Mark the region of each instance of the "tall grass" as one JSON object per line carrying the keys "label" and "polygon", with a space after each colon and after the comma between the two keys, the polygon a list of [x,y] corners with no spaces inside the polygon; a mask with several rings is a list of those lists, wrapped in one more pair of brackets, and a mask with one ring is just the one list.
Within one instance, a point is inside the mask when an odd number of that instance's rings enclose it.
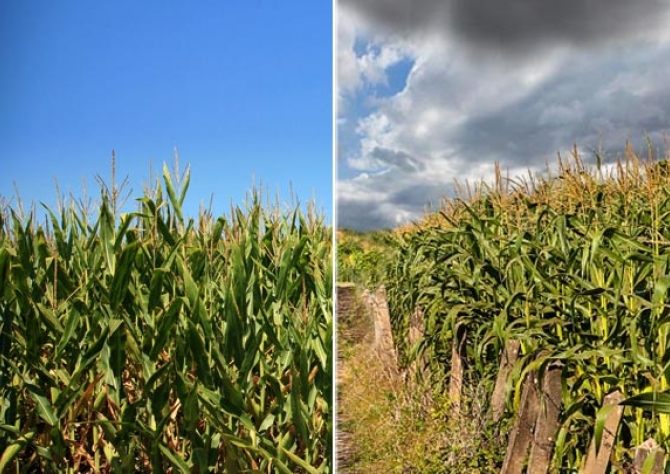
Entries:
{"label": "tall grass", "polygon": [[[607,172],[599,165],[589,168],[575,150],[570,160],[560,160],[558,172],[516,180],[502,178],[499,170],[494,184],[480,186],[470,195],[447,201],[442,211],[418,225],[402,229],[397,233],[397,264],[390,270],[387,282],[395,334],[405,361],[425,353],[430,357],[432,373],[446,391],[452,345],[458,326],[467,329],[467,364],[471,383],[488,385],[489,395],[495,379],[499,355],[508,340],[521,340],[521,357],[508,381],[507,417],[519,410],[520,384],[529,370],[538,369],[541,376],[549,361],[560,360],[564,363],[563,405],[553,461],[554,472],[581,466],[596,427],[603,428],[603,398],[617,388],[627,397],[651,394],[631,401],[647,408],[627,406],[612,462],[613,472],[620,472],[631,459],[631,448],[653,436],[666,450],[670,449],[670,418],[660,404],[649,403],[670,388],[670,306],[667,301],[670,284],[670,175],[666,161],[656,162],[651,154],[644,160],[628,148],[623,159]],[[425,339],[411,349],[406,343],[410,315],[417,305],[423,309],[426,319]]]}
{"label": "tall grass", "polygon": [[[449,425],[442,420],[443,413],[426,409],[416,395],[404,382],[402,375],[386,366],[386,361],[382,360],[369,340],[355,344],[345,343],[338,333],[338,350],[344,352],[338,367],[338,429],[348,433],[350,448],[347,471],[359,473],[439,473],[448,472],[448,449],[457,437],[470,438],[467,423]],[[462,449],[458,461],[458,472],[463,472],[472,449]],[[338,332],[342,328],[338,322]],[[464,472],[476,472],[471,469]]]}
{"label": "tall grass", "polygon": [[174,176],[164,167],[162,179],[137,200],[138,212],[118,213],[118,187],[102,184],[98,212],[91,214],[74,202],[47,212],[47,223],[39,223],[35,210],[26,214],[6,204],[0,213],[0,472],[329,472],[331,455],[332,327],[331,230],[312,209],[283,211],[261,205],[260,193],[254,190],[245,205],[217,218],[203,210],[195,221],[186,217],[182,209],[191,176]]}

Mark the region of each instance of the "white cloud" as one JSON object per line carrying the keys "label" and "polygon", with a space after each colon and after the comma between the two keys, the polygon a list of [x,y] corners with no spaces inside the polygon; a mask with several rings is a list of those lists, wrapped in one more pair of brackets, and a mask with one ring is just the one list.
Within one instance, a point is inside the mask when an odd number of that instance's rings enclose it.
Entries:
{"label": "white cloud", "polygon": [[338,93],[340,94],[357,89],[360,81],[360,74],[356,54],[354,49],[357,33],[360,29],[359,20],[353,11],[343,7],[339,9],[338,22],[338,32],[337,43],[338,47],[337,56],[337,71]]}
{"label": "white cloud", "polygon": [[365,85],[387,85],[387,68],[407,58],[411,58],[412,52],[407,42],[398,37],[384,37],[381,41],[376,37],[372,36],[365,38],[365,51],[356,51],[357,42],[370,31],[370,26],[353,10],[342,6],[339,11],[338,28],[338,95],[343,96],[354,93]]}
{"label": "white cloud", "polygon": [[[339,44],[341,57],[349,61],[340,91],[350,103],[342,111],[351,132],[342,136],[347,142],[348,153],[344,162],[351,175],[366,173],[366,179],[341,179],[338,186],[338,200],[343,204],[339,215],[354,225],[384,222],[386,226],[418,217],[428,203],[438,203],[441,196],[452,191],[454,181],[493,179],[494,162],[498,161],[513,174],[542,171],[546,161],[553,162],[557,151],[568,152],[576,141],[590,151],[603,139],[611,146],[622,147],[626,139],[639,139],[646,132],[658,135],[668,125],[670,117],[670,44],[652,29],[647,34],[629,33],[625,51],[599,40],[584,50],[567,41],[557,41],[512,57],[494,49],[474,53],[463,46],[462,40],[444,32],[419,32],[400,38],[359,15],[353,5],[340,6],[340,30],[347,42]],[[411,57],[414,61],[403,90],[390,97],[376,97],[373,108],[362,114],[349,113],[366,100],[362,95],[363,84],[385,82],[387,67],[402,57]],[[361,220],[351,213],[372,213],[374,218]],[[346,18],[355,18],[345,33],[341,31]],[[357,56],[354,47],[366,52]],[[369,47],[360,47],[366,40]]]}

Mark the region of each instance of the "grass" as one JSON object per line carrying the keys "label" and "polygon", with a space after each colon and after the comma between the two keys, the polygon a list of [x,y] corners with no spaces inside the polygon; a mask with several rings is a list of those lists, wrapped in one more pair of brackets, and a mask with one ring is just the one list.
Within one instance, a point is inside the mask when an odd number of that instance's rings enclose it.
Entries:
{"label": "grass", "polygon": [[[368,331],[368,336],[357,342],[341,337],[337,341],[342,359],[338,369],[338,429],[348,433],[353,459],[349,459],[349,472],[430,473],[461,473],[466,466],[471,473],[499,472],[504,447],[492,427],[485,426],[484,411],[487,407],[481,404],[482,397],[472,389],[470,394],[464,397],[463,410],[457,418],[450,417],[449,401],[436,392],[432,403],[426,404],[418,394],[427,392],[425,384],[409,383],[407,373],[388,367],[373,347],[373,336]],[[344,330],[338,325],[338,331]]]}

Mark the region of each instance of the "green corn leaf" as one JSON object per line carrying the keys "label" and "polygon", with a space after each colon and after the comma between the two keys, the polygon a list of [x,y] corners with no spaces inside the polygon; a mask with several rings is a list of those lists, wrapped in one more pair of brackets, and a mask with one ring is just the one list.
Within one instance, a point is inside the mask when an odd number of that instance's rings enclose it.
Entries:
{"label": "green corn leaf", "polygon": [[150,359],[155,360],[163,349],[164,349],[172,333],[173,328],[178,319],[185,302],[184,298],[176,298],[170,305],[166,313],[163,315],[158,324],[157,333],[156,338],[150,352]]}
{"label": "green corn leaf", "polygon": [[183,205],[185,198],[187,192],[190,184],[190,166],[187,166],[186,171],[185,169],[184,175],[181,182],[181,188],[178,202],[179,202],[180,209]]}
{"label": "green corn leaf", "polygon": [[183,459],[176,453],[170,448],[162,442],[160,442],[159,447],[160,450],[166,457],[175,468],[179,469],[182,474],[190,474],[191,464],[187,462]]}
{"label": "green corn leaf", "polygon": [[275,421],[275,417],[276,416],[271,413],[269,413],[265,418],[260,425],[258,429],[259,432],[263,432],[265,431],[273,425]]}
{"label": "green corn leaf", "polygon": [[71,338],[76,328],[79,323],[81,318],[81,314],[79,310],[75,304],[70,309],[68,313],[64,330],[58,345],[56,349],[55,358],[58,359],[60,355],[64,350]]}
{"label": "green corn leaf", "polygon": [[172,206],[178,219],[178,222],[183,224],[183,216],[181,206],[181,202],[177,198],[170,172],[166,164],[164,162],[163,169],[163,176],[164,182],[169,199]]}
{"label": "green corn leaf", "polygon": [[52,408],[51,404],[47,399],[45,393],[37,386],[30,384],[26,384],[26,388],[36,405],[37,411],[39,415],[48,425],[53,427],[58,426],[59,421]]}
{"label": "green corn leaf", "polygon": [[155,221],[158,229],[162,238],[164,239],[168,246],[175,248],[177,247],[177,242],[173,236],[168,226],[159,214]]}
{"label": "green corn leaf", "polygon": [[184,426],[187,432],[193,432],[195,429],[200,416],[198,400],[198,385],[196,381],[183,406],[184,420]]}
{"label": "green corn leaf", "polygon": [[187,320],[187,324],[188,328],[187,335],[190,348],[193,359],[196,363],[196,367],[198,378],[205,386],[210,387],[212,386],[212,381],[211,370],[206,349],[203,340],[197,330],[196,326],[191,320]]}
{"label": "green corn leaf", "polygon": [[303,469],[307,472],[311,474],[319,474],[319,472],[312,466],[298,456],[292,452],[283,448],[280,448],[292,461]]}
{"label": "green corn leaf", "polygon": [[159,268],[154,270],[151,278],[150,284],[150,288],[148,304],[148,310],[150,311],[159,306],[160,299],[163,291],[163,283],[164,277],[167,272],[163,268]]}
{"label": "green corn leaf", "polygon": [[667,293],[670,286],[670,275],[665,275],[656,282],[654,286],[654,290],[652,300],[653,305],[659,305],[665,303],[667,300]]}
{"label": "green corn leaf", "polygon": [[[91,364],[96,361],[97,358],[106,343],[109,332],[109,325],[103,329],[101,334],[89,347],[82,357],[80,362],[72,378],[75,379],[88,369]],[[86,336],[87,341],[93,335],[90,331]]]}
{"label": "green corn leaf", "polygon": [[4,248],[0,248],[0,298],[5,298],[5,288],[9,286],[9,275],[11,260],[11,256],[8,250]]}
{"label": "green corn leaf", "polygon": [[120,226],[116,231],[116,238],[114,244],[114,249],[117,251],[121,251],[123,244],[123,239],[127,236],[128,230],[135,216],[131,214],[126,215],[122,215],[121,220]]}
{"label": "green corn leaf", "polygon": [[110,302],[113,308],[118,308],[122,303],[128,291],[128,286],[134,267],[134,262],[138,247],[138,242],[133,243],[128,245],[123,249],[116,265],[116,270],[113,277],[111,285],[111,291]]}
{"label": "green corn leaf", "polygon": [[656,393],[650,392],[646,392],[628,398],[620,403],[622,405],[629,406],[659,413],[670,414],[670,393],[666,392]]}
{"label": "green corn leaf", "polygon": [[10,464],[26,445],[30,443],[35,436],[36,432],[32,431],[27,433],[11,443],[10,445],[6,447],[0,458],[0,472],[8,472],[7,469],[10,465]]}

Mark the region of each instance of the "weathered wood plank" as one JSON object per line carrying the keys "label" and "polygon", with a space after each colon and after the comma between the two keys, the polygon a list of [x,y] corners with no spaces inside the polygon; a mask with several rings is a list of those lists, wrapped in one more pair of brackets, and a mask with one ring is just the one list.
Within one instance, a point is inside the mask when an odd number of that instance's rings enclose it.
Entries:
{"label": "weathered wood plank", "polygon": [[635,451],[635,456],[633,468],[633,474],[642,474],[645,470],[646,466],[649,470],[645,471],[649,474],[663,474],[665,471],[665,452],[654,439],[650,438],[637,447]]}
{"label": "weathered wood plank", "polygon": [[604,397],[603,406],[616,405],[610,412],[605,421],[600,447],[596,451],[596,440],[594,436],[591,442],[588,455],[582,472],[585,474],[606,474],[619,425],[622,416],[624,407],[617,404],[623,400],[623,394],[618,390]]}
{"label": "weathered wood plank", "polygon": [[506,392],[505,388],[507,379],[518,357],[520,349],[520,342],[517,340],[511,340],[506,343],[501,355],[500,367],[491,400],[493,421],[498,422],[501,418],[505,410]]}
{"label": "weathered wood plank", "polygon": [[376,350],[380,357],[387,362],[387,366],[392,370],[397,371],[397,353],[394,345],[388,305],[385,288],[382,286],[373,293],[363,293],[374,322],[375,346]]}
{"label": "weathered wood plank", "polygon": [[555,437],[559,427],[559,416],[561,407],[562,379],[563,363],[556,361],[549,364],[543,378],[540,402],[540,409],[535,427],[528,467],[528,472],[535,474],[544,474],[548,472],[555,441]]}
{"label": "weathered wood plank", "polygon": [[532,439],[532,435],[539,411],[540,407],[537,387],[535,380],[536,376],[535,372],[530,372],[524,381],[522,390],[520,411],[516,420],[510,436],[503,466],[501,470],[501,474],[522,474],[529,447]]}
{"label": "weathered wood plank", "polygon": [[464,326],[456,326],[455,340],[452,348],[451,371],[450,376],[449,397],[451,405],[452,416],[457,419],[460,414],[462,387],[463,383],[465,351],[465,344],[467,333]]}

